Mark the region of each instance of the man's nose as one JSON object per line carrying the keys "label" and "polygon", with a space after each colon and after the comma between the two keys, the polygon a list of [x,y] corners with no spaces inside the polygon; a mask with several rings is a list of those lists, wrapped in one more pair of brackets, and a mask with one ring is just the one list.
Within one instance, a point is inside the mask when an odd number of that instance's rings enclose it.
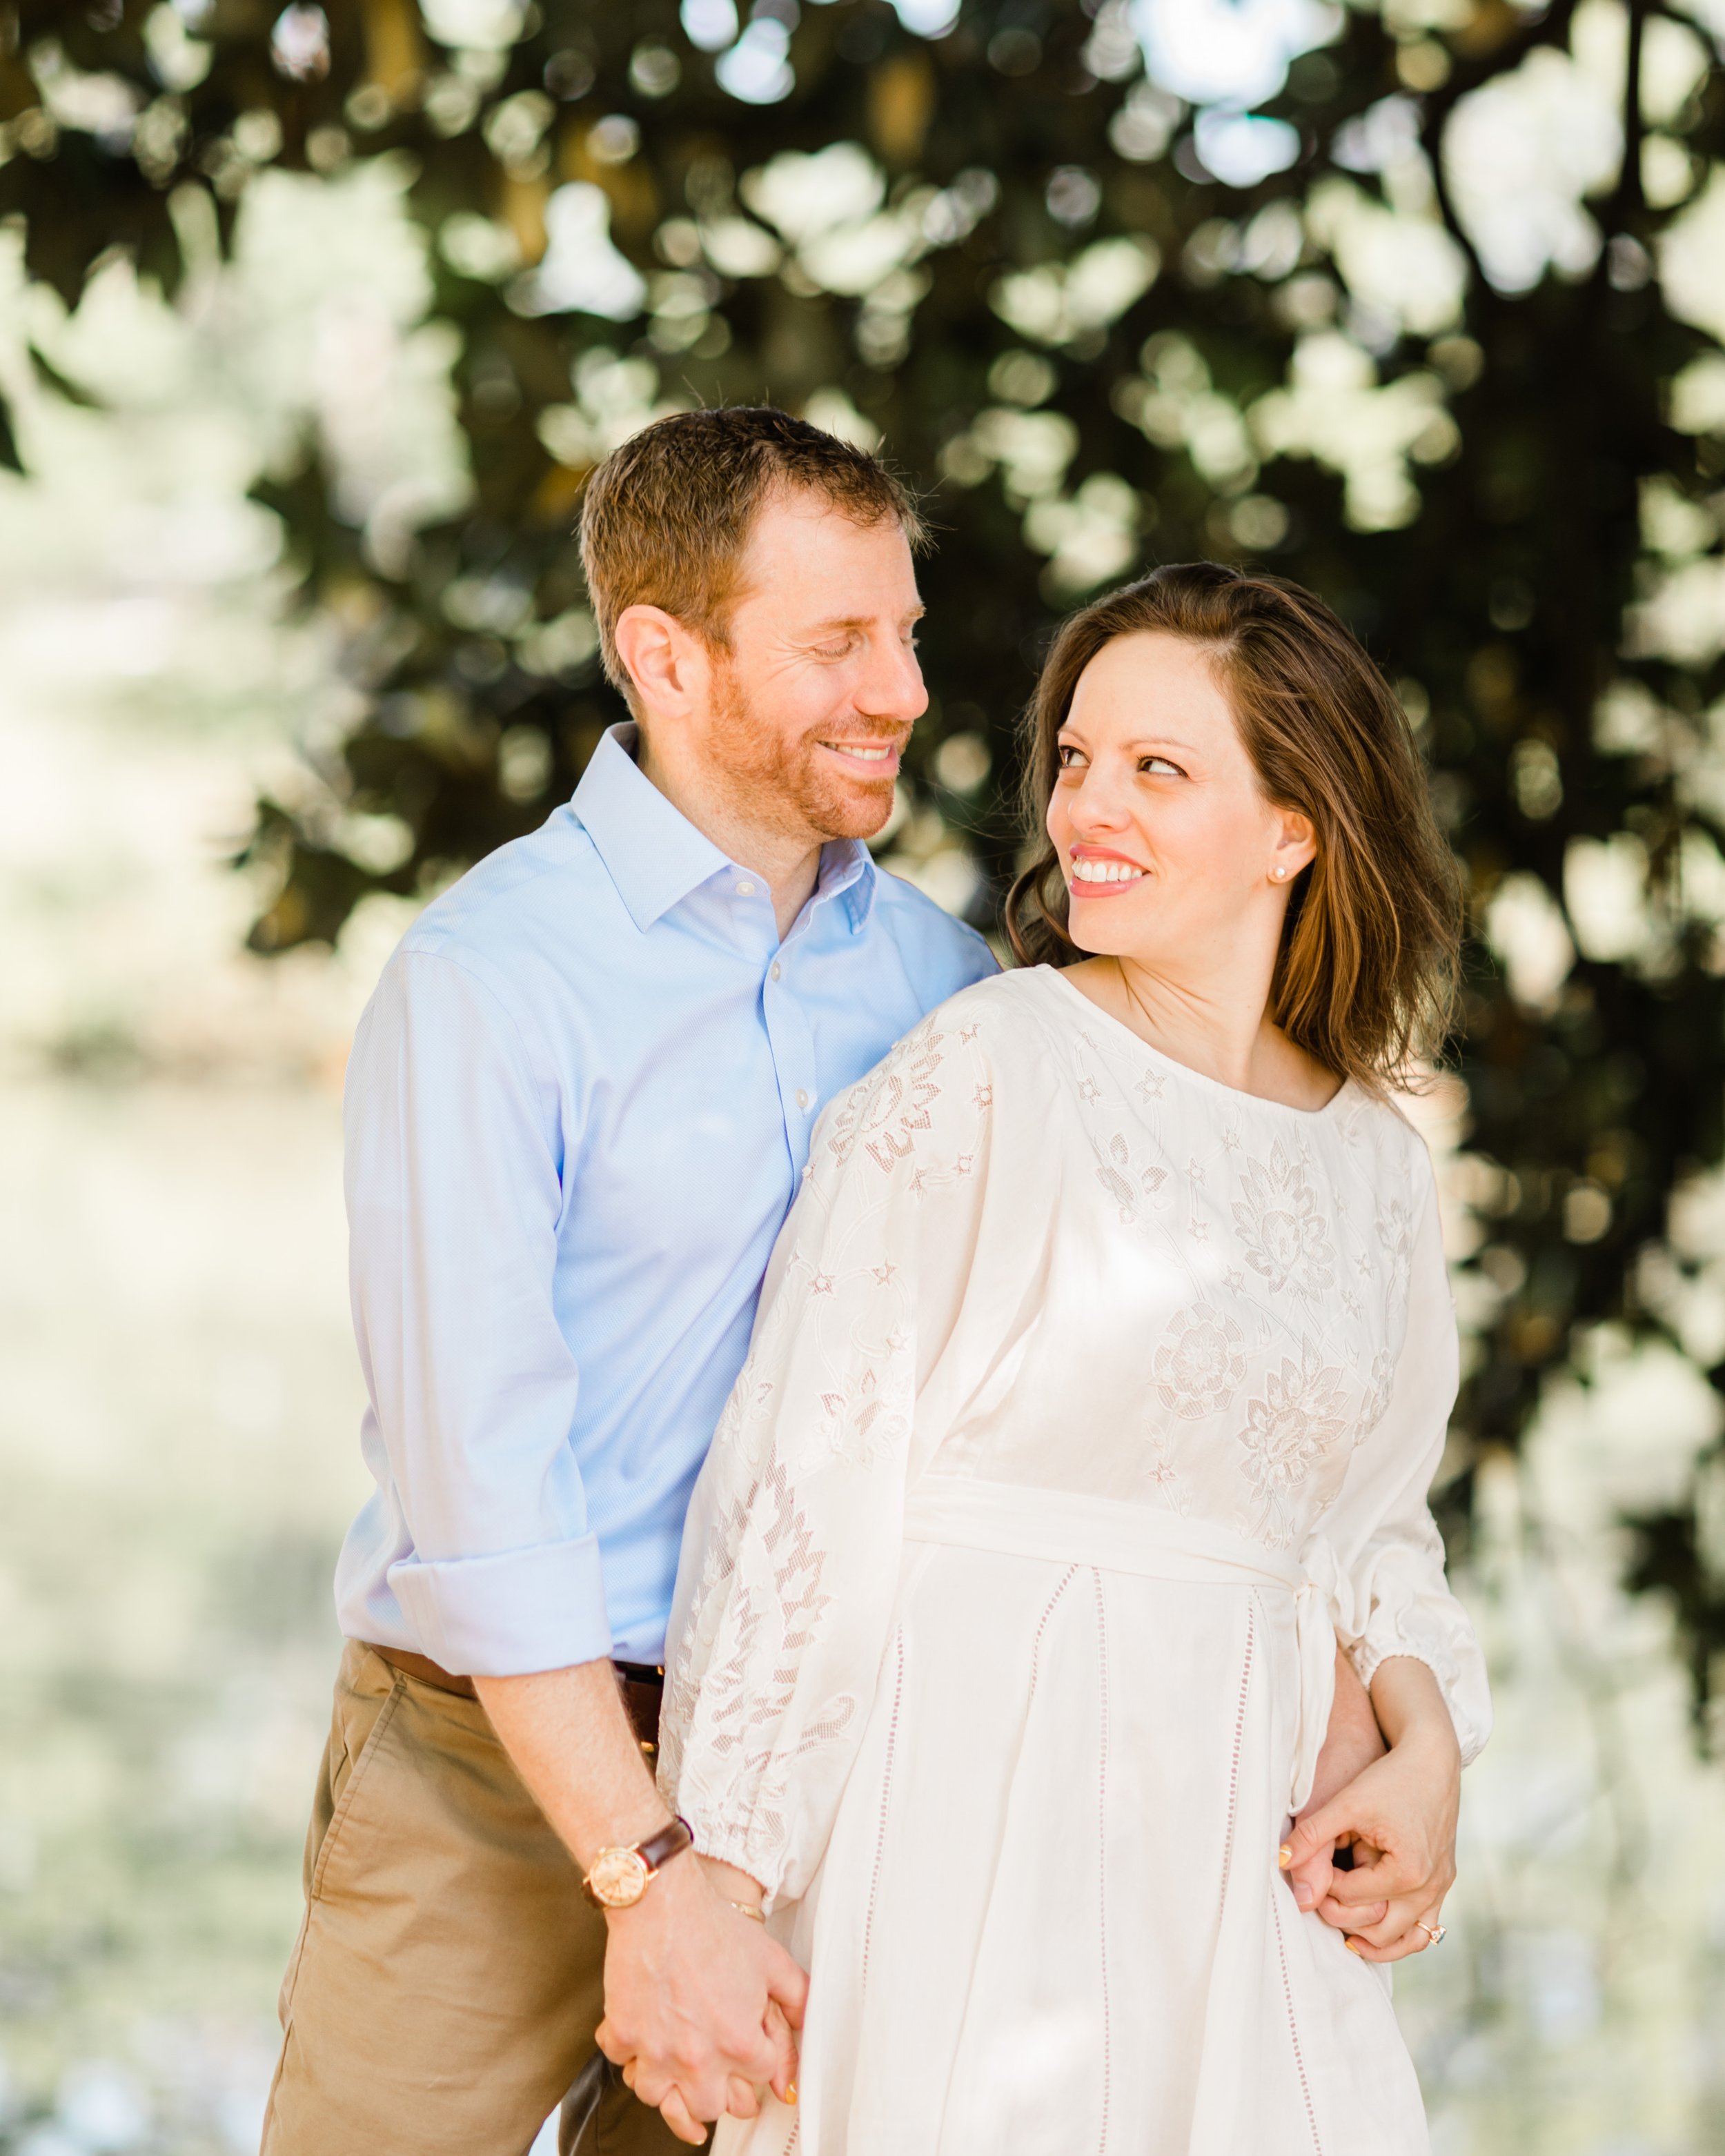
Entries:
{"label": "man's nose", "polygon": [[870,650],[869,667],[858,687],[856,701],[859,710],[872,716],[908,726],[927,709],[929,698],[914,648],[896,636],[879,640]]}

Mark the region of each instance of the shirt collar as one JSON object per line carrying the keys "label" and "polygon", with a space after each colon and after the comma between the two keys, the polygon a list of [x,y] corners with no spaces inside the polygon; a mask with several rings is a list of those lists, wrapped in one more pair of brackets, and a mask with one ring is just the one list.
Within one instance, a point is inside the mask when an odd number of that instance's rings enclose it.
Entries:
{"label": "shirt collar", "polygon": [[726,857],[644,776],[635,761],[639,734],[633,721],[608,727],[595,750],[575,790],[572,803],[639,929],[644,932],[675,904],[728,864]]}
{"label": "shirt collar", "polygon": [[852,933],[860,934],[869,921],[875,897],[877,870],[867,847],[860,839],[829,840],[823,848],[820,867],[812,904],[840,899]]}
{"label": "shirt collar", "polygon": [[[572,803],[639,929],[644,932],[709,878],[733,864],[644,776],[638,765],[639,730],[634,722],[621,722],[606,730],[575,789]],[[824,844],[812,905],[840,900],[852,934],[860,933],[870,917],[876,890],[876,866],[865,844],[858,839],[837,839]]]}

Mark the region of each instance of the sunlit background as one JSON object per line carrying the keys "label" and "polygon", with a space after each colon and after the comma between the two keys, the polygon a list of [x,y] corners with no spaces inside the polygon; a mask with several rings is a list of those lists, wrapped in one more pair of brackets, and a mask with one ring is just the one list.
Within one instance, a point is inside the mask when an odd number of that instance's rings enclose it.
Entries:
{"label": "sunlit background", "polygon": [[[1492,1661],[1499,1732],[1469,1778],[1450,1940],[1397,1975],[1440,2156],[1705,2156],[1725,2150],[1725,1783],[1713,1686],[1725,1594],[1719,1365],[1725,1351],[1725,1183],[1717,1172],[1725,1057],[1725,203],[1718,65],[1725,8],[1460,0],[373,0],[363,9],[1,5],[0,388],[0,2148],[10,2156],[254,2149],[274,2050],[273,1998],[299,1913],[298,1857],[336,1650],[330,1568],[362,1488],[340,1197],[339,1086],[352,1022],[403,925],[465,857],[545,814],[609,718],[566,531],[581,472],[658,410],[766,392],[904,460],[934,497],[930,720],[882,857],[986,927],[1010,861],[1011,721],[1048,621],[1141,562],[1201,552],[1266,562],[1323,588],[1387,660],[1425,746],[1473,900],[1475,967],[1456,1066],[1415,1111],[1440,1161],[1471,1385],[1445,1473],[1445,1526]],[[1646,389],[1643,460],[1608,474],[1614,567],[1581,593],[1517,460],[1535,413],[1630,403]],[[1593,294],[1604,342],[1567,354],[1564,308]],[[855,124],[821,118],[839,79],[855,84]]]}

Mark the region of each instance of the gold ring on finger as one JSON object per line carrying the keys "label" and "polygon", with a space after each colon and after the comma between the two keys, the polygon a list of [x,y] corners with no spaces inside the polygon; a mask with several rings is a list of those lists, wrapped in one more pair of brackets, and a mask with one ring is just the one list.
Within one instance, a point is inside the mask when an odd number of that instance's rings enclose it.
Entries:
{"label": "gold ring on finger", "polygon": [[1427,1924],[1422,1920],[1415,1920],[1419,1928],[1427,1933],[1430,1945],[1440,1944],[1446,1935],[1446,1927],[1440,1923],[1435,1928]]}

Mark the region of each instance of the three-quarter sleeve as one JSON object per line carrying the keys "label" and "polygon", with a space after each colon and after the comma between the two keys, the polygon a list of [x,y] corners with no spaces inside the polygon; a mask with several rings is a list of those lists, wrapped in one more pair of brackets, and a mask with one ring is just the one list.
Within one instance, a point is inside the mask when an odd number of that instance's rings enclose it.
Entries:
{"label": "three-quarter sleeve", "polygon": [[1455,1725],[1465,1764],[1482,1750],[1491,1729],[1491,1707],[1484,1660],[1472,1624],[1446,1581],[1443,1543],[1426,1501],[1445,1447],[1460,1373],[1456,1326],[1445,1261],[1434,1178],[1423,1147],[1408,1134],[1417,1155],[1412,1224],[1409,1232],[1406,1327],[1380,1416],[1360,1434],[1335,1505],[1318,1526],[1337,1559],[1341,1574],[1338,1630],[1358,1675],[1368,1686],[1384,1660],[1404,1655],[1425,1662],[1436,1676]]}
{"label": "three-quarter sleeve", "polygon": [[423,1650],[454,1671],[501,1676],[563,1666],[608,1656],[612,1643],[598,1553],[570,1440],[580,1378],[553,1306],[557,1224],[562,1204],[557,1092],[497,993],[463,963],[436,953],[400,953],[385,973],[356,1042],[346,1090],[347,1177],[352,1309],[376,1440],[383,1448],[413,1551],[388,1568],[388,1582]]}
{"label": "three-quarter sleeve", "polygon": [[983,1045],[961,998],[910,1034],[870,1076],[830,1106],[814,1134],[809,1173],[770,1264],[750,1353],[721,1422],[690,1512],[670,1635],[673,1648],[661,1738],[660,1789],[691,1824],[701,1852],[741,1866],[775,1897],[799,1897],[821,1858],[866,1719],[898,1586],[905,1488],[927,1440],[917,1432],[917,1404],[952,1337],[983,1229],[993,1106]]}

